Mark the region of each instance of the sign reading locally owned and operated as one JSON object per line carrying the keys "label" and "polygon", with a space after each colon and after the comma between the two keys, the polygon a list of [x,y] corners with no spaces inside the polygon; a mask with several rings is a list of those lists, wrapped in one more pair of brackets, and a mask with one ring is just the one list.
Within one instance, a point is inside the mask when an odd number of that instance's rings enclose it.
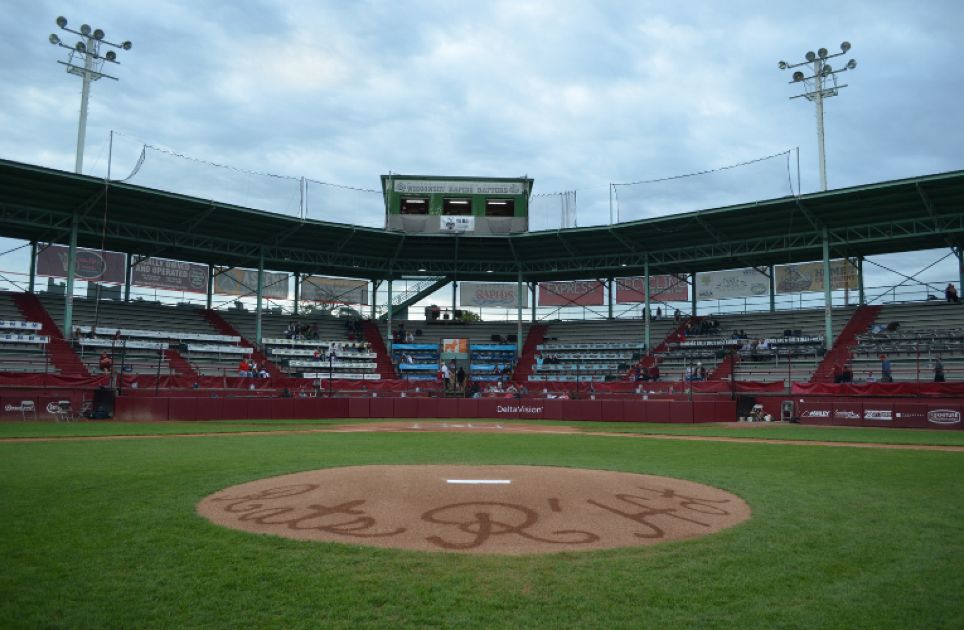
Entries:
{"label": "sign reading locally owned and operated", "polygon": [[521,195],[526,193],[524,184],[520,182],[496,182],[441,180],[395,180],[394,185],[394,192],[404,194],[489,195]]}
{"label": "sign reading locally owned and operated", "polygon": [[[82,248],[76,248],[74,271],[75,279],[85,281],[123,284],[125,280],[126,257],[122,253]],[[66,278],[68,268],[69,248],[61,245],[49,245],[41,249],[37,257],[37,275]]]}
{"label": "sign reading locally owned and operated", "polygon": [[[664,274],[650,276],[650,301],[688,301],[688,284],[684,276]],[[624,277],[616,279],[616,302],[621,304],[626,303],[645,303],[645,277]]]}
{"label": "sign reading locally owned and operated", "polygon": [[[219,294],[245,296],[255,296],[258,284],[258,270],[235,268],[228,269],[218,268],[215,273],[214,292]],[[288,274],[281,272],[264,272],[264,279],[263,296],[275,299],[288,299]]]}
{"label": "sign reading locally owned and operated", "polygon": [[368,281],[320,276],[307,276],[302,282],[300,296],[302,300],[332,303],[369,305]]}
{"label": "sign reading locally owned and operated", "polygon": [[208,286],[208,269],[206,265],[152,257],[138,262],[136,257],[132,265],[131,276],[132,284],[163,289],[201,293],[206,293]]}
{"label": "sign reading locally owned and operated", "polygon": [[[810,262],[797,264],[779,265],[774,267],[775,279],[775,290],[780,293],[809,292],[820,292],[824,290],[823,262]],[[857,270],[854,265],[845,259],[830,260],[831,284],[831,289],[836,290],[846,288],[856,290],[858,286]]]}
{"label": "sign reading locally owned and operated", "polygon": [[698,273],[696,285],[697,299],[702,300],[711,300],[769,295],[769,277],[754,268],[743,268],[739,269],[702,273]]}
{"label": "sign reading locally owned and operated", "polygon": [[[517,308],[519,304],[519,284],[513,283],[460,282],[460,302],[461,306]],[[528,307],[528,292],[524,287],[522,293],[522,307]]]}
{"label": "sign reading locally owned and operated", "polygon": [[601,306],[604,302],[603,284],[599,281],[594,280],[590,281],[552,282],[539,282],[538,305],[543,306]]}

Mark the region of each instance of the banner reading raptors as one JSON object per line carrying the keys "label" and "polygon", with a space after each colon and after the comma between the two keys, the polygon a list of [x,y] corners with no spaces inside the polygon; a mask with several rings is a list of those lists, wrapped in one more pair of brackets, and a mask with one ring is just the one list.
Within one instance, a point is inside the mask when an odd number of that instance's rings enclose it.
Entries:
{"label": "banner reading raptors", "polygon": [[[664,302],[688,300],[688,285],[685,277],[667,274],[650,276],[650,299]],[[645,277],[625,277],[616,279],[616,303],[645,303]]]}
{"label": "banner reading raptors", "polygon": [[160,258],[152,257],[136,263],[132,267],[131,276],[132,284],[137,285],[179,291],[206,293],[208,285],[208,269],[205,265]]}
{"label": "banner reading raptors", "polygon": [[[517,308],[519,303],[518,283],[511,283],[460,282],[460,306]],[[522,299],[522,307],[528,307],[528,292],[523,288]]]}
{"label": "banner reading raptors", "polygon": [[[243,296],[255,296],[258,284],[258,274],[257,270],[235,268],[228,269],[218,268],[215,273],[214,292],[219,294]],[[264,284],[263,297],[278,299],[288,299],[288,274],[281,272],[266,272],[264,274]]]}
{"label": "banner reading raptors", "polygon": [[[81,248],[77,248],[74,269],[75,278],[82,281],[101,282],[123,284],[125,280],[125,272],[126,260],[125,255],[121,253]],[[37,258],[37,275],[61,277],[67,277],[69,248],[61,245],[49,245],[39,252]]]}
{"label": "banner reading raptors", "polygon": [[301,287],[301,300],[333,303],[368,305],[368,282],[364,280],[358,280],[317,276],[309,276],[303,280]]}
{"label": "banner reading raptors", "polygon": [[539,288],[538,305],[543,306],[601,306],[604,302],[603,284],[599,281],[591,281],[551,282],[539,282]]}

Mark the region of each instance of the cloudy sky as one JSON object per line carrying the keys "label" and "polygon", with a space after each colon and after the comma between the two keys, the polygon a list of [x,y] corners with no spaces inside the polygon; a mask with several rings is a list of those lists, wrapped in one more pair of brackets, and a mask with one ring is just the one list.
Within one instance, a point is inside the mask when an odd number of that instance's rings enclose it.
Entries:
{"label": "cloudy sky", "polygon": [[[537,193],[577,190],[579,226],[609,222],[609,183],[655,179],[721,167],[791,150],[790,179],[796,187],[796,147],[803,193],[819,189],[814,105],[792,96],[801,92],[777,61],[801,62],[806,51],[825,47],[835,54],[844,39],[854,44],[848,54],[833,61],[835,69],[854,57],[859,65],[839,78],[850,86],[826,103],[826,151],[830,189],[964,168],[964,125],[959,124],[964,85],[960,65],[964,5],[956,0],[817,2],[808,3],[692,0],[687,2],[531,0],[462,2],[437,0],[154,2],[5,0],[0,30],[1,158],[73,170],[81,83],[56,63],[68,53],[46,41],[55,31],[70,45],[78,38],[56,28],[55,17],[64,15],[74,29],[85,23],[104,30],[109,41],[132,40],[133,49],[119,52],[120,65],[104,68],[121,81],[101,80],[92,86],[85,161],[87,174],[106,175],[109,131],[115,131],[112,176],[129,173],[143,143],[233,168],[368,189],[378,188],[381,173],[534,177]],[[671,211],[788,195],[788,162],[784,156],[744,169],[727,181],[692,177],[665,188],[621,188],[620,218],[638,218]],[[224,189],[251,198],[290,198],[293,180],[205,176],[213,182],[210,197],[225,197]],[[186,172],[214,174],[214,168],[151,151],[138,183],[190,179]],[[902,267],[923,267],[936,256],[926,255]],[[956,267],[939,266],[945,280],[956,277]],[[717,187],[749,197],[729,199]],[[10,259],[0,257],[0,269],[10,269]],[[321,207],[316,218],[334,218]],[[647,206],[646,199],[674,199]]]}

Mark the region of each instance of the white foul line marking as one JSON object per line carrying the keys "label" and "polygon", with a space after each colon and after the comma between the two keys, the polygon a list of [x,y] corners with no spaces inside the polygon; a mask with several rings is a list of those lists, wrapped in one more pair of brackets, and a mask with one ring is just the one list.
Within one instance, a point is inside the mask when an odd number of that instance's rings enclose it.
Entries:
{"label": "white foul line marking", "polygon": [[446,483],[453,484],[511,484],[511,480],[490,480],[468,479],[448,479]]}

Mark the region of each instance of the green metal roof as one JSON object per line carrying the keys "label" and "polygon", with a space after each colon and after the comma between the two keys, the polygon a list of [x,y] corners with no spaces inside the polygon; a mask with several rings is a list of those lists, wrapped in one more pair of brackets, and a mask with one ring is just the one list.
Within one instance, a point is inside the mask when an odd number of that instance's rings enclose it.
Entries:
{"label": "green metal roof", "polygon": [[964,241],[964,170],[825,192],[681,214],[614,225],[497,236],[417,235],[291,217],[0,159],[0,236],[36,241],[66,243],[75,211],[78,218],[78,244],[82,246],[226,266],[256,267],[263,252],[266,269],[373,279],[406,276],[446,276],[464,280],[515,280],[520,272],[525,280],[600,278],[640,274],[648,258],[651,273],[683,273],[816,260],[822,258],[822,237],[826,229],[832,256],[865,256],[944,247],[960,247]]}

